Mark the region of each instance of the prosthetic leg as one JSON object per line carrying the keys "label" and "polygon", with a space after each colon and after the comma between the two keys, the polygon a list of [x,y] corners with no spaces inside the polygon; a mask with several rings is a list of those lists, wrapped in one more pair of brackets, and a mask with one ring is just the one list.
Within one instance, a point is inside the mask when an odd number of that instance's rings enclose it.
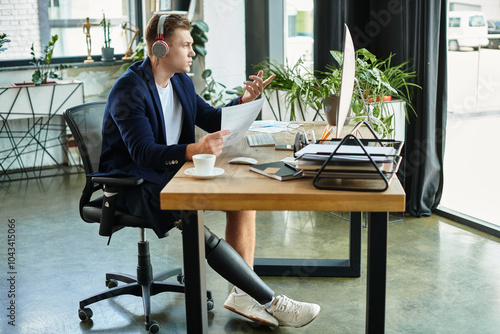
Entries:
{"label": "prosthetic leg", "polygon": [[255,299],[259,303],[264,304],[271,301],[274,293],[261,279],[243,259],[224,239],[220,239],[205,226],[205,242],[206,258],[209,265],[219,274],[231,283],[245,291],[249,295]]}

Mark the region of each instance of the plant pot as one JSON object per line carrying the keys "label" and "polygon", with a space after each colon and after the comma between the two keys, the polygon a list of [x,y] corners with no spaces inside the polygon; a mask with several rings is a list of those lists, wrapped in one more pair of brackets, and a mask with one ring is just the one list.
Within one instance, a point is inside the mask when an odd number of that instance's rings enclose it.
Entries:
{"label": "plant pot", "polygon": [[[323,103],[323,107],[325,115],[325,117],[329,125],[334,126],[338,125],[337,124],[337,117],[339,102],[339,95],[331,95],[324,99]],[[345,120],[344,125],[346,125],[351,121],[351,117],[349,117],[350,111],[349,111],[348,115]]]}
{"label": "plant pot", "polygon": [[102,56],[101,61],[110,62],[110,61],[114,61],[114,48],[101,48]]}
{"label": "plant pot", "polygon": [[[383,96],[382,98],[382,102],[388,102],[392,101],[392,96]],[[373,103],[374,101],[373,97],[371,97],[367,99],[366,103]],[[376,97],[375,103],[376,102],[381,102],[380,97]]]}
{"label": "plant pot", "polygon": [[[14,87],[20,87],[31,86],[35,86],[35,85],[33,81],[29,82],[15,83],[10,84]],[[46,81],[48,82],[41,84],[43,85],[54,84],[58,83],[55,81]]]}

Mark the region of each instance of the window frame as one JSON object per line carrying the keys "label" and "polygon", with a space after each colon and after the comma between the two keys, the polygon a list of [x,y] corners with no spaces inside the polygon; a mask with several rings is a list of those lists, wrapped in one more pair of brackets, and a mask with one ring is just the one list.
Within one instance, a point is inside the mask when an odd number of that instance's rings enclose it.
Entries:
{"label": "window frame", "polygon": [[[40,31],[40,40],[42,45],[47,45],[51,38],[50,28],[59,27],[63,28],[68,27],[74,27],[83,22],[81,19],[74,19],[62,20],[58,19],[54,20],[49,20],[48,14],[49,2],[45,0],[38,0],[38,4]],[[135,19],[135,24],[139,29],[139,33],[136,38],[136,42],[139,43],[141,38],[143,35],[143,23],[142,2],[139,0],[128,0],[129,14],[130,17]],[[25,67],[30,68],[34,65],[30,65],[31,58],[25,58],[21,59],[10,59],[0,60],[0,68],[11,67]],[[52,58],[51,64],[63,64],[82,63],[87,59],[87,55],[76,56],[56,57]],[[91,55],[95,61],[100,61],[102,57],[101,55]],[[120,60],[124,55],[124,53],[115,54],[116,60]],[[98,23],[101,21],[95,20],[89,20],[93,23]],[[120,22],[113,22],[117,24]]]}

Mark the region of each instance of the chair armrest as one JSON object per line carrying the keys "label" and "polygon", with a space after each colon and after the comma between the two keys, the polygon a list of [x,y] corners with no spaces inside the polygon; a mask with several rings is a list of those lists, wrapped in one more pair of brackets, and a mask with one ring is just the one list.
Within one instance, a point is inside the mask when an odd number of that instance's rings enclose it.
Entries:
{"label": "chair armrest", "polygon": [[93,176],[91,180],[95,183],[102,184],[104,193],[102,207],[99,232],[101,236],[111,236],[113,232],[113,225],[115,218],[116,204],[116,200],[118,193],[120,187],[124,187],[137,186],[143,183],[143,179],[136,177],[121,177],[99,176]]}
{"label": "chair armrest", "polygon": [[99,176],[92,176],[92,181],[96,183],[105,185],[110,186],[135,186],[139,185],[143,183],[143,179],[142,178],[134,177],[119,177]]}

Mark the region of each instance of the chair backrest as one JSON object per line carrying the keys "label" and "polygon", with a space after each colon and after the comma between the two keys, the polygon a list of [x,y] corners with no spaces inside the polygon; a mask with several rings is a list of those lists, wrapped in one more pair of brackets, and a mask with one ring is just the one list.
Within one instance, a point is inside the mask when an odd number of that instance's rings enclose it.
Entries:
{"label": "chair backrest", "polygon": [[87,177],[85,186],[80,199],[80,215],[83,220],[90,223],[101,223],[100,235],[108,236],[120,229],[126,226],[132,227],[147,228],[147,223],[142,218],[134,216],[125,211],[115,212],[114,207],[105,214],[102,209],[103,201],[103,197],[93,198],[93,193],[103,188],[101,185],[93,182],[93,177],[87,174],[98,172],[102,140],[102,126],[104,113],[106,102],[93,102],[72,107],[64,111],[64,116],[67,123],[77,144]]}
{"label": "chair backrest", "polygon": [[90,174],[98,171],[102,139],[102,126],[103,118],[106,102],[94,102],[75,106],[65,110],[64,115],[66,121],[78,146],[79,151],[86,174]]}

